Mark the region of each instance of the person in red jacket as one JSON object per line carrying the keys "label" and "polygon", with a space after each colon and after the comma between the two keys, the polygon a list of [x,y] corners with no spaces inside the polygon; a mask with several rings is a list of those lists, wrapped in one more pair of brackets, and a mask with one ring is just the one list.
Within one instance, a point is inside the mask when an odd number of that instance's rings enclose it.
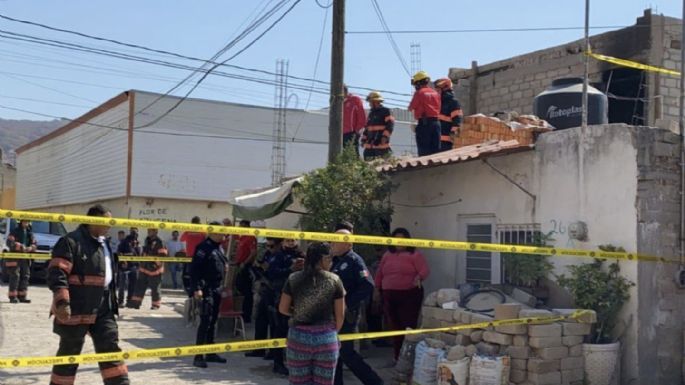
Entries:
{"label": "person in red jacket", "polygon": [[452,89],[453,85],[452,81],[448,78],[442,78],[435,81],[435,89],[441,92],[441,109],[439,117],[441,127],[440,146],[440,151],[447,151],[453,149],[453,138],[458,136],[462,121],[463,115],[462,109],[460,103],[455,97]]}
{"label": "person in red jacket", "polygon": [[[403,330],[407,328],[416,329],[423,300],[423,293],[422,282],[429,276],[430,270],[423,254],[411,247],[390,246],[383,256],[375,276],[375,283],[374,302],[382,302],[384,314],[392,330]],[[394,357],[397,361],[404,340],[404,336],[397,336],[393,338]],[[396,228],[390,236],[400,238],[411,238],[409,231],[404,228]]]}
{"label": "person in red jacket", "polygon": [[343,145],[348,146],[353,145],[358,156],[359,154],[359,146],[360,132],[364,127],[367,120],[362,99],[358,96],[349,92],[348,87],[344,85],[344,93],[345,97],[343,107]]}
{"label": "person in red jacket", "polygon": [[438,119],[441,107],[441,99],[439,94],[429,86],[430,82],[430,76],[424,71],[419,71],[412,77],[412,83],[416,90],[410,103],[409,110],[413,111],[417,124],[415,128],[417,147],[419,156],[431,155],[440,151],[440,125]]}

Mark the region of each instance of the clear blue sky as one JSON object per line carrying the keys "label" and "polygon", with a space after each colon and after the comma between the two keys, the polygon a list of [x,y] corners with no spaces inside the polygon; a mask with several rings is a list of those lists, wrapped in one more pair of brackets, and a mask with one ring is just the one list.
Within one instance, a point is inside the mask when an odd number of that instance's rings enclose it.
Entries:
{"label": "clear blue sky", "polygon": [[[203,1],[133,0],[105,1],[79,0],[61,1],[0,0],[0,14],[85,33],[203,58],[210,57],[233,37],[266,1],[207,0]],[[132,88],[163,93],[187,75],[187,71],[47,47],[0,37],[0,104],[56,116],[77,117],[123,90]],[[378,0],[388,25],[394,30],[578,27],[583,25],[584,0],[537,0],[515,1],[493,0],[468,1],[444,0]],[[433,34],[397,34],[394,38],[408,63],[410,42],[421,43],[422,67],[435,78],[446,75],[450,67],[469,67],[473,59],[482,64],[582,38],[582,30],[545,32],[496,32]],[[274,72],[276,58],[289,59],[289,74],[303,77],[329,81],[331,10],[319,8],[314,0],[303,0],[279,25],[251,48],[230,63]],[[385,35],[348,34],[346,40],[346,62],[345,79],[348,84],[406,93],[410,92],[409,79],[392,50]],[[669,16],[681,16],[681,3],[675,0],[594,0],[591,9],[591,26],[630,25],[649,7]],[[274,86],[211,76],[192,96],[251,104],[273,105]],[[188,64],[197,64],[7,21],[0,19],[0,30],[116,50]],[[347,31],[381,30],[370,0],[347,0]],[[31,114],[0,109],[0,117],[14,119],[46,119]],[[305,91],[294,91],[297,95],[288,106],[304,108],[309,94]],[[315,69],[315,60],[325,16],[328,11],[320,64]],[[327,95],[313,94],[308,108],[320,108],[327,104]],[[253,76],[253,74],[232,69],[223,69],[228,72]],[[237,50],[233,49],[221,58],[226,58]],[[318,0],[326,5],[331,0]]]}

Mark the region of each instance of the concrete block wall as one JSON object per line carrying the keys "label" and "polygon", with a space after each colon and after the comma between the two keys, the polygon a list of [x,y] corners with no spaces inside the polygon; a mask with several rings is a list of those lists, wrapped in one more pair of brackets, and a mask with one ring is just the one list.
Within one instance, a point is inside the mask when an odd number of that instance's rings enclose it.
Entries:
{"label": "concrete block wall", "polygon": [[[531,114],[533,110],[533,98],[548,87],[554,79],[565,77],[582,77],[584,69],[583,40],[578,40],[567,44],[538,51],[480,66],[476,64],[470,69],[454,68],[450,70],[449,76],[455,83],[455,94],[461,102],[467,114],[483,113],[490,114],[500,111],[514,110],[524,114]],[[662,16],[653,15],[650,10],[646,10],[643,16],[638,18],[635,26],[630,27],[597,35],[591,37],[591,47],[595,52],[639,62],[659,65],[663,62],[669,68],[676,66],[680,53],[678,47],[680,26],[672,25],[679,20]],[[676,92],[672,88],[674,79],[650,74],[646,79],[649,101],[645,114],[650,125],[654,125],[657,118],[671,118],[677,110],[678,98],[673,96]],[[605,72],[618,67],[611,64],[591,59],[590,64],[590,83],[603,86]],[[654,97],[661,94],[662,101]]]}
{"label": "concrete block wall", "polygon": [[[639,368],[623,368],[623,383],[681,384],[683,380],[682,373],[684,342],[682,337],[685,324],[685,290],[677,287],[675,280],[678,265],[674,263],[642,263],[638,264],[638,310],[637,315],[638,345],[635,349],[638,355]],[[680,137],[667,130],[638,128],[636,139],[637,144],[638,186],[636,205],[638,212],[638,253],[659,256],[675,262],[679,260],[680,204]]]}
{"label": "concrete block wall", "polygon": [[[476,354],[496,356],[509,356],[511,364],[509,383],[531,385],[582,385],[584,380],[584,360],[582,354],[582,343],[591,330],[591,323],[580,323],[570,321],[547,324],[529,324],[497,326],[480,329],[467,329],[430,336],[445,342],[448,360],[459,360],[466,356],[471,357]],[[428,302],[422,309],[422,328],[445,327],[453,325],[478,323],[501,319],[553,316],[553,311],[531,309],[522,309],[521,304],[503,304],[496,307],[494,317],[461,309],[443,309]],[[591,314],[586,321],[592,322],[596,320]]]}
{"label": "concrete block wall", "polygon": [[[661,43],[663,51],[663,60],[662,67],[680,72],[681,62],[681,48],[683,44],[681,40],[682,26],[682,22],[676,18],[664,18],[663,25],[660,29],[663,36],[655,41]],[[679,114],[680,79],[674,75],[658,74],[658,84],[659,94],[663,96],[661,100],[655,100],[655,103],[661,103],[661,119],[678,122]]]}

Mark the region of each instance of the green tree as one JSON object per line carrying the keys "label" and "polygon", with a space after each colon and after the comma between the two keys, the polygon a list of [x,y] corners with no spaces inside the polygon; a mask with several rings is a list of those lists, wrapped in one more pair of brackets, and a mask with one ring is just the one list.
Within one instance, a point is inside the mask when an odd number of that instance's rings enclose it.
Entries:
{"label": "green tree", "polygon": [[[604,269],[604,259],[596,259],[591,263],[569,266],[570,277],[563,275],[558,277],[559,285],[569,290],[573,297],[577,308],[594,310],[598,316],[591,338],[591,342],[599,344],[613,342],[612,333],[619,320],[619,313],[622,307],[630,299],[630,288],[635,284],[621,275],[618,262],[611,263]],[[623,248],[619,248],[609,245],[599,245],[600,250],[611,252],[625,252]]]}
{"label": "green tree", "polygon": [[[296,196],[307,210],[308,214],[302,217],[300,224],[305,231],[333,231],[335,224],[343,220],[351,221],[355,226],[355,233],[367,235],[386,235],[393,210],[389,199],[392,188],[392,184],[387,176],[376,171],[374,163],[368,163],[360,159],[352,147],[346,147],[342,154],[335,161],[320,169],[314,170],[305,176],[300,186],[296,191]],[[360,251],[366,247],[360,245],[356,248]],[[362,255],[370,255],[363,251]]]}
{"label": "green tree", "polygon": [[[505,280],[509,284],[531,288],[537,286],[541,278],[546,278],[553,268],[552,263],[548,260],[548,256],[540,254],[527,254],[501,253],[504,261]],[[549,243],[554,241],[551,236],[551,232],[547,234],[537,231],[533,234],[532,245],[540,247],[549,247]],[[526,244],[525,242],[520,244]]]}

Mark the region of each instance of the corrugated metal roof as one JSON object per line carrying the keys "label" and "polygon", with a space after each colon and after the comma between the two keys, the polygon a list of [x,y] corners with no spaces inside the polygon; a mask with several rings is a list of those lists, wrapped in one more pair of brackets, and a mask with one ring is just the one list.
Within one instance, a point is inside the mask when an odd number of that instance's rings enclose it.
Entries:
{"label": "corrugated metal roof", "polygon": [[502,154],[530,150],[535,147],[531,145],[521,145],[517,140],[503,141],[493,140],[479,144],[467,146],[422,157],[400,158],[392,162],[381,165],[377,167],[377,171],[386,172],[400,171],[408,169],[428,168],[443,165],[452,164],[496,154]]}

